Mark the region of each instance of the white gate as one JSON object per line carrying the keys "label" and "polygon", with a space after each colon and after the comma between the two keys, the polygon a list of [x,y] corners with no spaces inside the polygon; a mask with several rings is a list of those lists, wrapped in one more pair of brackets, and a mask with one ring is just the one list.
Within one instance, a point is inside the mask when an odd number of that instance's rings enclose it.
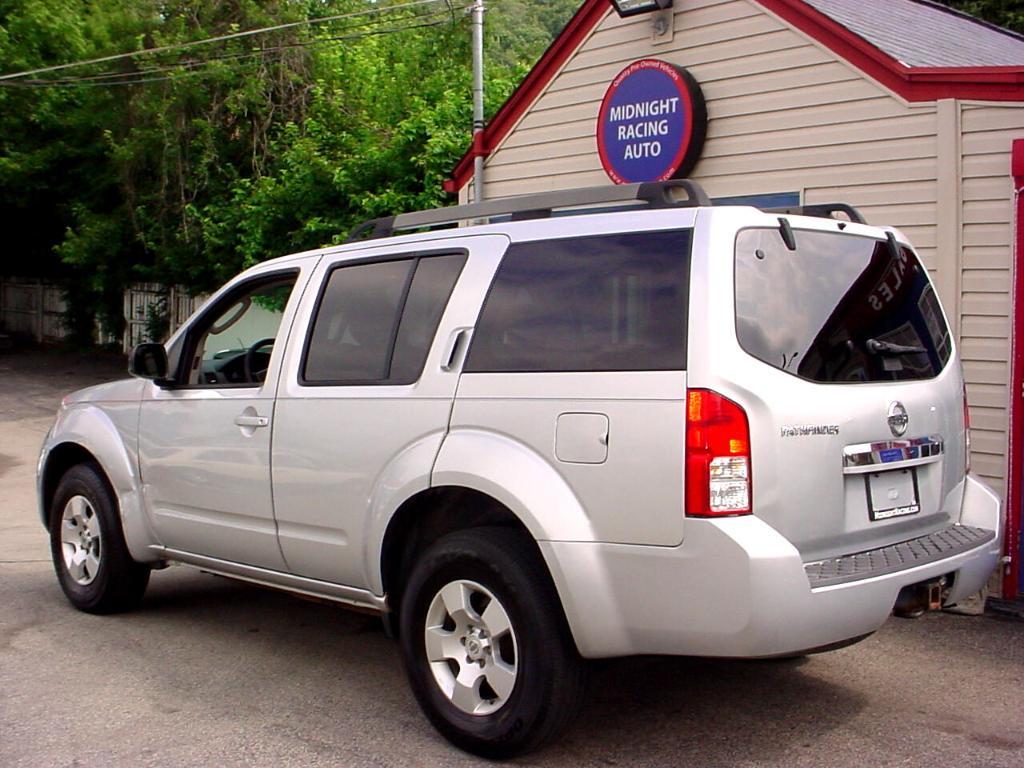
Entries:
{"label": "white gate", "polygon": [[61,288],[37,279],[15,278],[0,278],[0,326],[9,334],[25,336],[39,342],[51,342],[60,340],[67,335],[63,320],[63,316],[66,308]]}
{"label": "white gate", "polygon": [[[192,296],[181,286],[168,286],[152,283],[144,283],[131,286],[125,292],[124,300],[125,328],[123,346],[126,353],[137,344],[147,341],[165,341],[205,300],[206,296]],[[150,338],[156,335],[164,338]]]}
{"label": "white gate", "polygon": [[[121,343],[125,352],[130,351],[133,346],[144,341],[163,341],[187,319],[205,300],[205,296],[192,296],[182,287],[149,283],[130,286],[124,293],[125,330],[122,338],[118,339],[97,326],[96,337],[100,343]],[[64,323],[65,304],[62,287],[37,279],[15,278],[0,278],[0,332],[31,339],[38,343],[58,342],[68,336],[69,332]],[[166,329],[163,338],[150,339],[154,331]]]}

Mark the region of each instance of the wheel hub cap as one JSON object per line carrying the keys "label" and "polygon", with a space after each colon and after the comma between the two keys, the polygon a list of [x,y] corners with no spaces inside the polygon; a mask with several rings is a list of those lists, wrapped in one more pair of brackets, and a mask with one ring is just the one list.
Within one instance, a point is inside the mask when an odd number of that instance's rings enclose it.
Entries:
{"label": "wheel hub cap", "polygon": [[438,591],[428,608],[424,632],[426,656],[433,676],[442,693],[461,711],[475,715],[485,715],[495,712],[505,704],[513,692],[518,675],[518,645],[506,609],[488,589],[477,583],[467,580],[457,580],[447,584]]}
{"label": "wheel hub cap", "polygon": [[490,642],[479,627],[474,627],[466,634],[464,642],[469,660],[474,661],[482,661],[491,650]]}
{"label": "wheel hub cap", "polygon": [[81,586],[90,584],[95,579],[99,569],[102,555],[101,546],[102,542],[99,518],[91,502],[85,496],[75,495],[68,500],[62,512],[60,532],[61,552],[65,568],[72,579]]}

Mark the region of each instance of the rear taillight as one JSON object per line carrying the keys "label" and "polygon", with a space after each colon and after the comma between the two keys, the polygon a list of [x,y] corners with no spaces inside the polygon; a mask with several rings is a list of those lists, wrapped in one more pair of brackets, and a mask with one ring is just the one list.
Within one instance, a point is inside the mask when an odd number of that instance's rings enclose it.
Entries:
{"label": "rear taillight", "polygon": [[751,514],[752,503],[749,428],[745,412],[739,405],[710,390],[692,389],[687,391],[685,500],[687,516],[712,517]]}
{"label": "rear taillight", "polygon": [[970,456],[971,450],[970,427],[970,422],[969,409],[966,390],[966,382],[963,383],[963,417],[965,441],[964,440],[965,463],[965,474],[969,473],[971,468],[971,460]]}

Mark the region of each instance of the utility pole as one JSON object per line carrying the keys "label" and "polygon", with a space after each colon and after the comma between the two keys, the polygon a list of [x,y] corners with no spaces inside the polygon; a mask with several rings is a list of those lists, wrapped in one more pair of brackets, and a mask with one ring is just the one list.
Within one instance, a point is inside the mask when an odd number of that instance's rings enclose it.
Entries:
{"label": "utility pole", "polygon": [[473,78],[473,132],[474,168],[474,202],[482,202],[484,198],[484,158],[482,154],[483,146],[484,116],[484,69],[483,64],[484,32],[484,0],[473,0],[472,13],[472,56]]}

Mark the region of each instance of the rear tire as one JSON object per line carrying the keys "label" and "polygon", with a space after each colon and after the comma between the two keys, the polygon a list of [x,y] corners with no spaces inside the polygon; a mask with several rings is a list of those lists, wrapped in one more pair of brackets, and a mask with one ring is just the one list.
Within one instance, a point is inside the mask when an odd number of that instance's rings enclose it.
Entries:
{"label": "rear tire", "polygon": [[583,698],[586,668],[572,641],[556,591],[532,541],[508,528],[475,528],[444,536],[423,553],[412,571],[404,593],[400,613],[400,642],[406,671],[418,703],[435,728],[458,748],[489,758],[506,758],[532,751],[557,736],[571,723]]}
{"label": "rear tire", "polygon": [[138,606],[148,583],[151,568],[135,562],[131,557],[125,544],[116,499],[99,467],[91,463],[75,465],[65,473],[56,489],[49,512],[51,552],[56,574],[66,597],[77,608],[88,613],[105,614],[129,610]]}

